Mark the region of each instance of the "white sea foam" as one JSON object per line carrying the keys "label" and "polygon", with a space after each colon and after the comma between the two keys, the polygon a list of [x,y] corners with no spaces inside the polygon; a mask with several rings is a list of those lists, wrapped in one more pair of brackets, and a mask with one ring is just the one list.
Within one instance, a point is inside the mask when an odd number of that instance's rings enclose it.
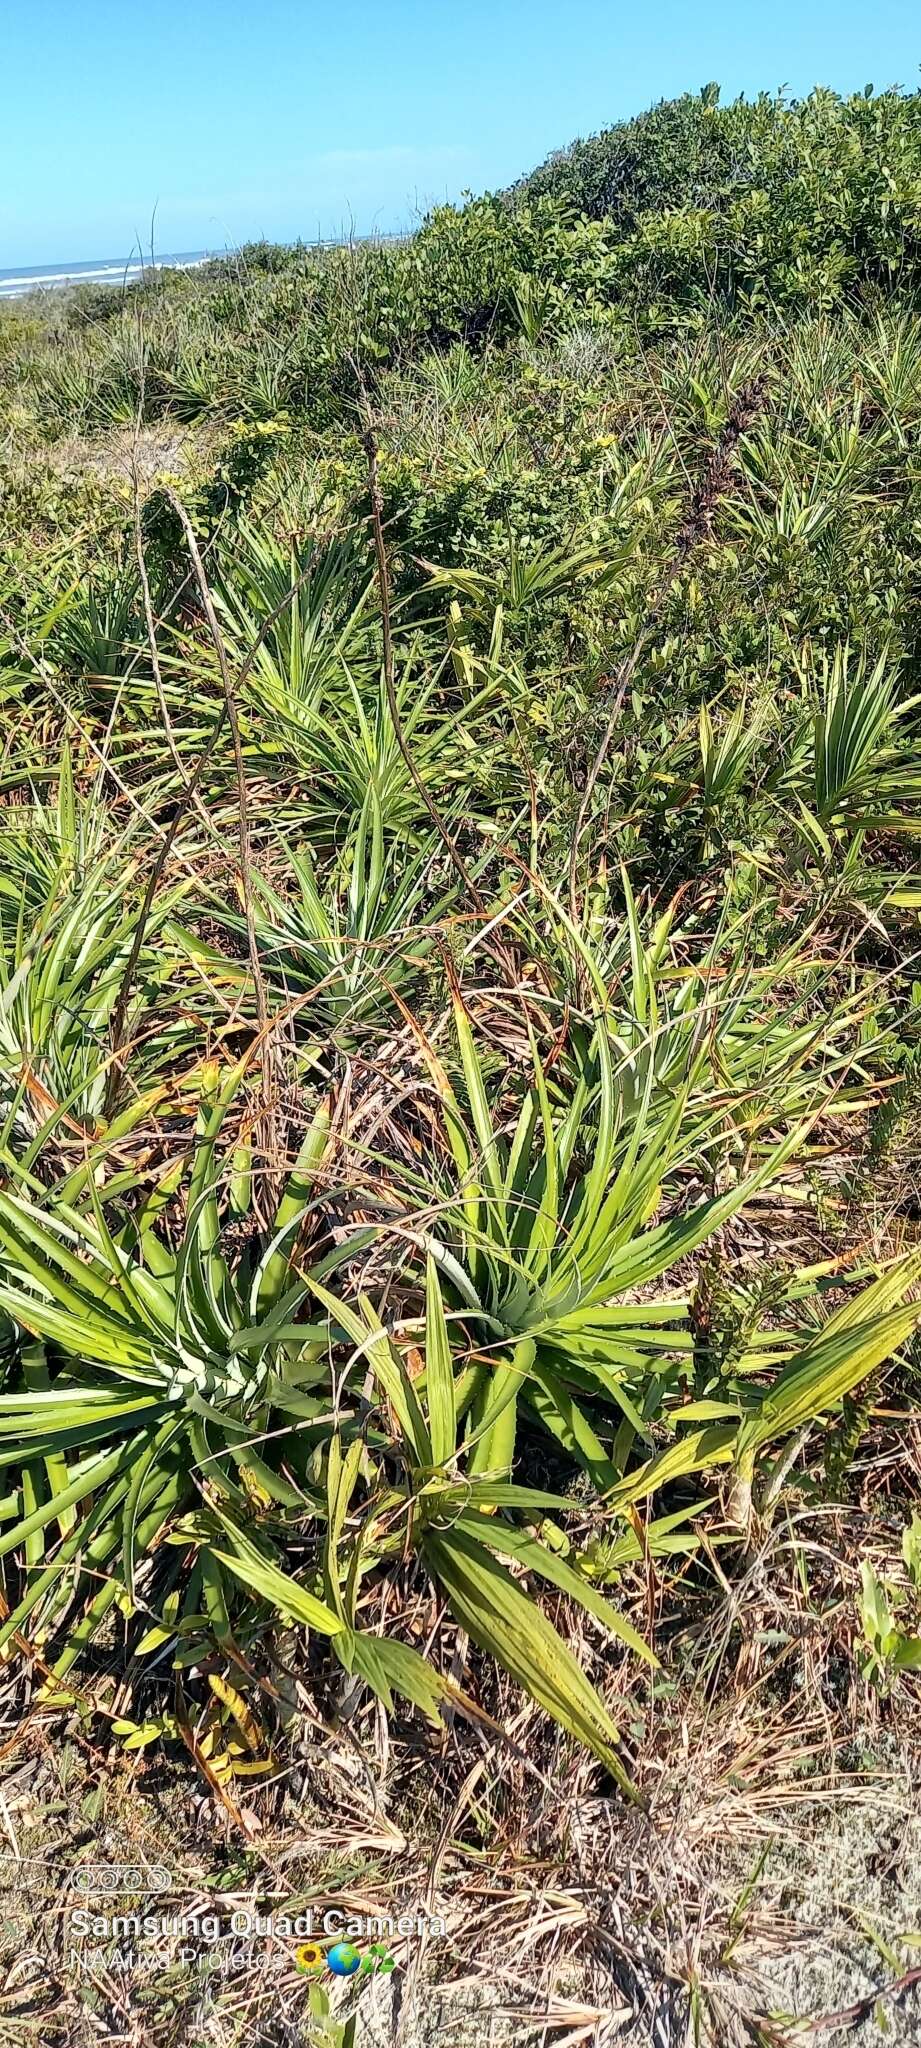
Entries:
{"label": "white sea foam", "polygon": [[135,281],[146,269],[165,267],[192,268],[208,260],[207,252],[160,257],[153,265],[138,258],[117,262],[95,264],[90,262],[56,270],[10,269],[6,275],[0,277],[0,298],[20,296],[36,289],[60,289],[66,286],[85,282],[111,284]]}

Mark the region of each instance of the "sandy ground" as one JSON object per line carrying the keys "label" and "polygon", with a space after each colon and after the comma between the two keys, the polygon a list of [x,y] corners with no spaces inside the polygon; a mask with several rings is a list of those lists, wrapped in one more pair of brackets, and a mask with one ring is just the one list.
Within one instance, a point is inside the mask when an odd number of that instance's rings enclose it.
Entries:
{"label": "sandy ground", "polygon": [[[182,1776],[130,1792],[130,1805],[99,1826],[86,1756],[70,1754],[63,1797],[49,1798],[51,1765],[21,1766],[3,1781],[0,1818],[10,1849],[0,1862],[0,2048],[81,2048],[102,2041],[112,2048],[369,2048],[577,2048],[692,2048],[792,2048],[799,2043],[921,2043],[921,1985],[895,1988],[921,1961],[921,1803],[905,1751],[875,1757],[869,1770],[844,1772],[830,1794],[815,1798],[809,1786],[752,1820],[744,1789],[731,1823],[691,1800],[665,1827],[599,1798],[583,1801],[568,1863],[499,1872],[488,1856],[448,1855],[427,1898],[412,1840],[369,1835],[334,1850],[300,1797],[300,1820],[273,1834],[265,1852],[244,1852],[225,1838],[217,1857],[218,1818]],[[305,1902],[324,1885],[341,1895],[403,1912],[410,1893],[446,1922],[445,1934],[393,1944],[397,1969],[354,1986],[329,1979],[331,2014],[312,2014],[291,1941],[144,1943],[127,1965],[106,1966],[100,1943],[74,1941],[72,1871],[92,1858],[111,1865],[131,1855],[146,1867],[162,1856],[174,1888],[164,1900],[151,1891],[139,1907],[95,1898],[92,1911],[210,1911],[226,1917],[274,1872],[277,1894]],[[343,2028],[356,2015],[354,2044]]]}

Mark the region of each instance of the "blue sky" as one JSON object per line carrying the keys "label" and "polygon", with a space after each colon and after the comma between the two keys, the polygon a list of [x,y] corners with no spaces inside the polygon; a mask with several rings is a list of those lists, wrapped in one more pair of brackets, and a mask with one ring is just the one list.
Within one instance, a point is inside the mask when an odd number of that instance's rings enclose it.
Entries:
{"label": "blue sky", "polygon": [[411,0],[326,0],[153,0],[6,0],[2,37],[4,87],[0,145],[0,267],[126,255],[152,238],[160,252],[226,247],[263,234],[283,240],[335,232],[350,221],[358,231],[404,225],[435,199],[505,184],[555,147],[672,94],[718,79],[726,96],[786,85],[798,94],[820,81],[842,90],[921,83],[921,17],[915,0],[697,0],[654,0]]}

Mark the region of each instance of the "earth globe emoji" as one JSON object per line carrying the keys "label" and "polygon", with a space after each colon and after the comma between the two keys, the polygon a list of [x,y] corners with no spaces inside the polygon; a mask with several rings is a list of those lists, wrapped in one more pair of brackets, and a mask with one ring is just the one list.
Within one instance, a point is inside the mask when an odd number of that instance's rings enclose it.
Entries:
{"label": "earth globe emoji", "polygon": [[326,1960],[329,1968],[336,1976],[349,1977],[355,1974],[360,1967],[361,1957],[357,1948],[351,1942],[338,1942],[328,1951]]}

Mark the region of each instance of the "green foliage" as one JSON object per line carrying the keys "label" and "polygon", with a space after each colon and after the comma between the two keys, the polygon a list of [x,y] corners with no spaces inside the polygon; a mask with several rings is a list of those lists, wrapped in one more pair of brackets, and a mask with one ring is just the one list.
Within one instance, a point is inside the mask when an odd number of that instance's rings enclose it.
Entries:
{"label": "green foliage", "polygon": [[[917,1193],[910,1144],[918,1059],[918,714],[921,330],[916,304],[919,97],[890,94],[722,105],[710,87],[576,147],[510,193],[436,209],[413,238],[335,250],[266,248],[117,293],[0,310],[0,696],[12,715],[0,778],[0,1439],[4,1623],[60,1674],[111,1642],[116,1612],[148,1690],[118,1728],[131,1750],[184,1731],[150,1674],[200,1687],[211,1773],[261,1770],[232,1698],[214,1700],[212,1646],[258,1669],[273,1624],[312,1634],[313,1674],[400,1713],[477,1712],[430,1626],[441,1613],[630,1788],[605,1667],[652,1664],[634,1566],[669,1559],[704,1599],[707,1567],[785,1496],[838,1490],[875,1418],[877,1390],[910,1384],[918,1319]],[[917,1533],[911,1526],[900,1578],[863,1572],[864,1669],[880,1685],[917,1664]],[[198,539],[209,604],[175,504],[178,490]]]}
{"label": "green foliage", "polygon": [[899,1674],[921,1672],[921,1634],[910,1632],[921,1625],[921,1518],[915,1513],[903,1533],[901,1551],[907,1585],[897,1586],[880,1578],[868,1560],[861,1561],[860,1619],[866,1646],[861,1658],[863,1675],[885,1693]]}
{"label": "green foliage", "polygon": [[[396,844],[385,845],[383,808],[373,781],[337,869],[320,881],[309,847],[282,847],[284,865],[272,881],[256,876],[253,883],[254,926],[264,974],[291,999],[305,1015],[308,1034],[337,1028],[342,1043],[392,1009],[393,991],[407,996],[428,956],[440,926],[457,904],[456,886],[433,898],[431,878],[444,849],[432,834],[408,860],[401,860]],[[246,919],[242,912],[217,903],[210,908],[213,918],[245,954]],[[177,933],[194,958],[219,962],[226,976],[227,962],[204,946],[191,931]],[[243,987],[248,970],[241,963],[236,976]]]}
{"label": "green foliage", "polygon": [[902,275],[918,263],[915,205],[921,166],[917,95],[865,92],[846,99],[821,88],[800,102],[766,96],[720,105],[718,86],[709,85],[697,96],[685,95],[558,153],[512,190],[515,207],[549,199],[594,219],[611,221],[622,238],[625,268],[644,268],[653,290],[677,300],[702,293],[707,284],[753,303],[831,304],[858,281]]}

